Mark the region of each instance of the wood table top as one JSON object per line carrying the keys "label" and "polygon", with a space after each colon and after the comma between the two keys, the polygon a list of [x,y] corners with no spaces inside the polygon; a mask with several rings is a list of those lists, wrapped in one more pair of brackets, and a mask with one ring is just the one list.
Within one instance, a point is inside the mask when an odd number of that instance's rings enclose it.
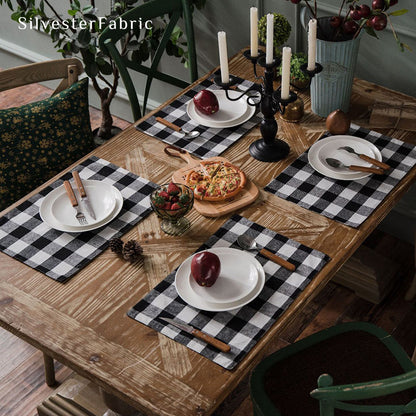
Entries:
{"label": "wood table top", "polygon": [[[262,188],[315,142],[325,130],[325,120],[311,113],[309,95],[301,93],[305,103],[305,115],[299,124],[279,121],[278,136],[290,144],[291,152],[285,160],[275,163],[266,163],[255,160],[248,153],[249,144],[260,138],[259,128],[253,129],[222,155],[243,169],[251,180],[261,189],[259,198],[238,213],[262,225],[330,256],[332,259],[234,370],[228,371],[182,345],[126,316],[129,309],[216,231],[230,217],[206,218],[193,209],[188,216],[192,223],[191,229],[181,237],[168,236],[160,230],[159,218],[153,213],[123,236],[123,240],[138,239],[145,250],[143,260],[132,264],[121,259],[108,249],[66,283],[61,284],[0,252],[0,325],[148,415],[185,416],[210,414],[265,355],[273,351],[275,338],[325,285],[389,212],[416,179],[415,167],[384,200],[371,216],[358,229],[354,229],[265,192]],[[170,157],[163,152],[165,144],[137,130],[132,126],[91,153],[156,183],[164,183],[185,164],[181,159]],[[375,100],[398,100],[415,103],[415,99],[361,80],[354,80],[352,119],[355,123],[401,140],[416,143],[415,133],[402,130],[382,129],[369,125],[368,108]],[[230,61],[230,72],[253,81],[252,67],[239,55]]]}

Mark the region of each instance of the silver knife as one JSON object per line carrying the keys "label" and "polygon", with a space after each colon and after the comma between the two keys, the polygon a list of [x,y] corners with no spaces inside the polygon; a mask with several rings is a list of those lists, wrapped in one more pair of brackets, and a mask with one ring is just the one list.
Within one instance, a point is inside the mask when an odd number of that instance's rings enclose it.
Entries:
{"label": "silver knife", "polygon": [[202,340],[218,349],[223,352],[230,352],[231,347],[223,342],[197,329],[192,326],[181,321],[174,320],[169,318],[161,317],[159,318],[178,328]]}
{"label": "silver knife", "polygon": [[80,201],[83,206],[86,210],[90,217],[95,220],[96,218],[95,214],[89,201],[80,177],[78,171],[74,171],[73,170],[72,175],[78,188],[80,196]]}

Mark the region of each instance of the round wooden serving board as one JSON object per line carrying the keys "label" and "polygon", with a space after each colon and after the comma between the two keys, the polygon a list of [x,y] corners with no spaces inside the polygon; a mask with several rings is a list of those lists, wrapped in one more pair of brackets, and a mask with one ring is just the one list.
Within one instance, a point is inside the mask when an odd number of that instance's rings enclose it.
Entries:
{"label": "round wooden serving board", "polygon": [[[208,217],[218,217],[230,213],[247,205],[255,201],[259,194],[259,190],[256,185],[247,178],[245,187],[235,197],[219,202],[215,202],[203,201],[195,199],[194,204],[195,209],[201,214]],[[182,158],[188,164],[172,174],[172,181],[178,183],[186,184],[186,177],[189,171],[199,166],[200,160],[194,158],[186,151],[182,149],[178,149],[172,146],[167,146],[164,151],[171,156]],[[208,161],[217,161],[230,162],[226,159],[222,157],[214,157],[203,160]]]}

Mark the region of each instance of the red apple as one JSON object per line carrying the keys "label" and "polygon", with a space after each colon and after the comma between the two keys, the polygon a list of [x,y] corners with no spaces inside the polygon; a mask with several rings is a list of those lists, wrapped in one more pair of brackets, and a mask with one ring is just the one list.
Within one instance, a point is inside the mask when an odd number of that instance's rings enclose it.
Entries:
{"label": "red apple", "polygon": [[198,285],[208,287],[212,286],[216,281],[219,276],[221,268],[219,257],[215,254],[211,252],[207,251],[203,251],[193,256],[191,263],[191,274],[194,279]]}
{"label": "red apple", "polygon": [[197,109],[204,114],[209,115],[216,113],[219,109],[219,105],[218,100],[215,94],[210,91],[205,89],[199,92],[193,97],[193,101]]}

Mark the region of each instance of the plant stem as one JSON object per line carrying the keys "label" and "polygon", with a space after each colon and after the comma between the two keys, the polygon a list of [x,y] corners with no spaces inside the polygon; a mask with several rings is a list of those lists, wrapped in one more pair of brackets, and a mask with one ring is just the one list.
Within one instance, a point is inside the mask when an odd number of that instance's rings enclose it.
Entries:
{"label": "plant stem", "polygon": [[341,15],[345,2],[345,0],[343,0],[341,6],[339,10],[338,16],[341,17]]}
{"label": "plant stem", "polygon": [[[44,0],[45,2],[51,10],[52,12],[61,23],[63,22],[63,20],[56,10],[54,8],[50,3],[48,0]],[[75,33],[77,31],[74,29],[69,25],[69,30],[73,33]]]}
{"label": "plant stem", "polygon": [[323,40],[328,40],[328,39],[321,26],[318,18],[317,17],[317,9],[316,0],[314,1],[315,7],[315,11],[314,11],[309,3],[309,0],[305,0],[305,2],[308,8],[311,13],[313,18],[317,20],[317,25],[320,30],[320,33],[326,38]]}
{"label": "plant stem", "polygon": [[316,10],[314,11],[309,3],[309,0],[305,0],[305,2],[312,15],[315,19],[317,19],[317,15]]}
{"label": "plant stem", "polygon": [[364,26],[366,24],[367,20],[364,20],[360,25],[358,30],[355,33],[353,37],[353,39],[356,39]]}

